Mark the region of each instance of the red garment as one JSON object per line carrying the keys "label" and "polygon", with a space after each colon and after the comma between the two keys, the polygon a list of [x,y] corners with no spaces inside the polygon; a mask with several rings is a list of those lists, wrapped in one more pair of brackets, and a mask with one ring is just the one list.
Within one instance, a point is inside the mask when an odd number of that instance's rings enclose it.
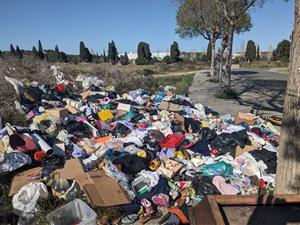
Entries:
{"label": "red garment", "polygon": [[62,92],[64,88],[64,84],[58,84],[57,87],[56,87],[59,92]]}
{"label": "red garment", "polygon": [[179,146],[183,141],[185,137],[185,135],[183,134],[170,134],[166,136],[160,143],[161,148],[175,148]]}

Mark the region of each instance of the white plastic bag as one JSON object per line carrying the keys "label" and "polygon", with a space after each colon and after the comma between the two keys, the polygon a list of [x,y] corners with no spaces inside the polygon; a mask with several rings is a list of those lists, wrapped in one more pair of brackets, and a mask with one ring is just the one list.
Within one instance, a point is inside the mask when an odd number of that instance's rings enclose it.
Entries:
{"label": "white plastic bag", "polygon": [[41,182],[37,182],[39,183],[30,183],[22,187],[13,197],[12,203],[14,210],[16,214],[22,217],[30,218],[34,216],[39,210],[39,205],[38,207],[37,201],[40,199],[47,199],[48,197],[48,193],[47,188],[45,184]]}

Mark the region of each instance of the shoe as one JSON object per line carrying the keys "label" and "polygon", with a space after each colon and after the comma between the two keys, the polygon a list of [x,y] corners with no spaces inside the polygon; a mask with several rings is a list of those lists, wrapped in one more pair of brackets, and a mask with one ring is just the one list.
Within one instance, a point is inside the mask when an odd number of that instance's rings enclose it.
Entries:
{"label": "shoe", "polygon": [[145,209],[147,215],[149,215],[153,214],[154,211],[152,205],[150,201],[144,198],[142,199],[141,200],[141,204]]}

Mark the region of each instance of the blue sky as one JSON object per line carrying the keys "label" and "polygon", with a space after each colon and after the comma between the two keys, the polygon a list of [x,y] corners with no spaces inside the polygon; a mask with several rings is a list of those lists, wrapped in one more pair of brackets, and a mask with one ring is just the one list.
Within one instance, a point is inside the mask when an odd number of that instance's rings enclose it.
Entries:
{"label": "blue sky", "polygon": [[[79,43],[82,39],[86,46],[96,52],[102,53],[103,49],[107,49],[107,42],[114,40],[118,49],[119,53],[136,51],[138,41],[145,41],[149,43],[152,52],[168,50],[170,45],[174,40],[178,42],[181,51],[206,51],[207,43],[202,37],[190,40],[181,40],[175,32],[176,24],[176,8],[171,0],[0,0],[0,50],[8,50],[10,44],[19,45],[21,49],[31,49],[33,45],[37,45],[38,40],[41,40],[44,49],[53,49],[57,43],[60,50],[70,53],[79,54]],[[288,3],[282,0],[269,0],[262,9],[251,10],[253,26],[252,30],[236,37],[234,41],[234,51],[238,51],[251,39],[260,45],[261,50],[268,50],[270,45],[275,48],[278,42],[284,39],[289,39],[293,27],[294,17],[294,1],[290,0]]]}

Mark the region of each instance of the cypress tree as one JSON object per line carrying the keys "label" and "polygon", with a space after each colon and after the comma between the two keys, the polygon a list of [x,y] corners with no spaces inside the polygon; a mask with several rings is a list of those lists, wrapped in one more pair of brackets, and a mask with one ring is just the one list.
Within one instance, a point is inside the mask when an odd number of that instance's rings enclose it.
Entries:
{"label": "cypress tree", "polygon": [[16,54],[21,60],[22,56],[22,53],[18,45],[16,47]]}
{"label": "cypress tree", "polygon": [[67,62],[67,56],[64,52],[60,52],[59,55],[59,60],[62,62]]}
{"label": "cypress tree", "polygon": [[80,61],[87,62],[92,62],[93,57],[90,53],[88,47],[87,49],[82,41],[80,43],[80,56],[79,54]]}
{"label": "cypress tree", "polygon": [[245,55],[246,60],[251,62],[255,60],[256,58],[256,47],[254,41],[250,40],[249,40],[247,44]]}
{"label": "cypress tree", "polygon": [[38,44],[38,55],[40,59],[44,59],[44,54],[41,42],[39,39]]}
{"label": "cypress tree", "polygon": [[179,59],[180,54],[179,47],[178,48],[178,44],[175,40],[171,46],[170,51],[170,57],[172,62],[175,63],[180,61],[180,57]]}
{"label": "cypress tree", "polygon": [[106,54],[104,48],[103,50],[103,62],[107,62],[107,59]]}
{"label": "cypress tree", "polygon": [[126,51],[125,54],[121,56],[120,57],[120,63],[123,65],[128,65],[129,63],[129,59]]}
{"label": "cypress tree", "polygon": [[111,63],[112,64],[114,65],[117,64],[118,60],[118,54],[117,49],[113,40],[112,42],[108,44],[108,54],[107,58]]}
{"label": "cypress tree", "polygon": [[10,44],[10,51],[11,53],[15,53],[15,50],[12,44]]}
{"label": "cypress tree", "polygon": [[260,60],[260,48],[258,44],[256,54],[256,60]]}
{"label": "cypress tree", "polygon": [[58,46],[56,44],[55,49],[55,61],[57,62],[61,60],[60,57],[61,54],[60,54]]}
{"label": "cypress tree", "polygon": [[138,58],[136,60],[136,64],[140,65],[144,65],[150,63],[152,59],[152,55],[150,49],[149,44],[148,44],[144,42],[140,42],[138,45],[137,54],[138,54]]}
{"label": "cypress tree", "polygon": [[85,50],[85,46],[82,40],[80,43],[80,50],[79,57],[80,61],[84,61]]}
{"label": "cypress tree", "polygon": [[33,46],[32,51],[32,53],[34,57],[38,57],[38,53],[35,47],[36,46]]}

